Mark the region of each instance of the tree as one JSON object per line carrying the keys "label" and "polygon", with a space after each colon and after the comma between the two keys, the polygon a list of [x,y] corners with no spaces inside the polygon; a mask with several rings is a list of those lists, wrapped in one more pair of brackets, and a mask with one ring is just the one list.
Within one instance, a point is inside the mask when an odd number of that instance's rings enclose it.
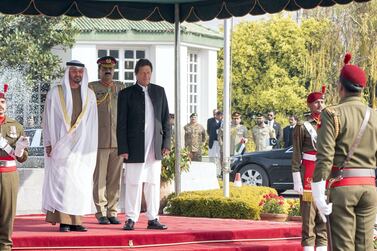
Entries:
{"label": "tree", "polygon": [[[322,39],[320,35],[322,31],[328,29],[327,23],[322,24],[320,21],[311,20],[311,24],[299,26],[290,17],[284,17],[278,16],[266,21],[246,22],[240,24],[235,27],[232,38],[232,91],[231,95],[232,99],[231,103],[233,111],[237,110],[246,115],[251,115],[257,112],[266,112],[269,110],[273,110],[280,114],[279,119],[283,120],[289,114],[301,115],[306,109],[306,96],[308,92],[306,89],[307,83],[316,82],[306,74],[308,70],[307,60],[310,55],[308,47],[320,46]],[[243,120],[250,129],[252,124],[251,120],[252,116],[244,116]],[[222,72],[219,71],[219,83],[222,83]],[[218,68],[222,69],[223,62],[221,61]]]}
{"label": "tree", "polygon": [[72,23],[72,18],[62,17],[22,16],[24,15],[15,16],[13,15],[0,15],[0,58],[2,58],[1,66],[20,69],[26,74],[26,80],[31,84],[41,82],[49,82],[61,76],[62,72],[60,65],[60,58],[52,53],[51,50],[54,46],[60,46],[65,49],[73,46],[77,32]]}
{"label": "tree", "polygon": [[377,2],[372,1],[368,3],[358,4],[354,3],[346,6],[338,6],[327,9],[325,8],[306,11],[305,16],[308,18],[314,18],[317,20],[326,20],[331,23],[332,28],[328,31],[323,40],[322,48],[328,52],[324,52],[327,58],[327,65],[322,69],[318,68],[317,71],[326,72],[327,78],[333,83],[330,91],[332,98],[330,103],[336,103],[335,99],[336,93],[335,88],[339,75],[339,71],[343,65],[343,57],[346,52],[351,52],[353,55],[352,64],[356,64],[365,69],[368,77],[368,86],[364,92],[366,101],[375,109],[377,104],[376,101],[377,67],[377,43],[375,39],[377,35]]}

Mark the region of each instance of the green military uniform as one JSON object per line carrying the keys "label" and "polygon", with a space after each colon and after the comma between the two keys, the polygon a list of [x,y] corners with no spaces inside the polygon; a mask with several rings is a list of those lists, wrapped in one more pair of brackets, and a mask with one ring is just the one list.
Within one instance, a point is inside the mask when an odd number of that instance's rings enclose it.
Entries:
{"label": "green military uniform", "polygon": [[[377,195],[375,186],[373,184],[365,185],[340,185],[340,183],[351,179],[345,177],[337,186],[336,182],[329,191],[330,200],[333,204],[330,218],[333,246],[333,251],[349,251],[353,250],[362,251],[373,251],[373,226],[375,221],[377,205]],[[316,168],[313,178],[313,182],[329,179],[333,166],[340,167],[345,160],[348,153],[358,133],[364,117],[367,106],[363,104],[360,97],[354,96],[350,96],[341,99],[339,105],[326,108],[322,113],[322,125],[318,137],[318,147]],[[345,168],[348,168],[361,171],[363,169],[375,169],[377,164],[377,113],[371,110],[371,115],[365,132],[351,159]]]}
{"label": "green military uniform", "polygon": [[[12,247],[12,242],[11,237],[13,230],[13,223],[16,212],[17,195],[19,186],[19,176],[15,166],[13,167],[8,166],[4,168],[4,159],[12,159],[2,148],[0,151],[0,251],[10,251]],[[18,122],[13,119],[5,117],[4,122],[0,125],[1,135],[3,137],[7,140],[9,145],[14,149],[19,138],[24,135],[24,129]],[[21,157],[17,157],[17,161],[22,162],[26,161],[28,154],[27,149],[26,149]]]}
{"label": "green military uniform", "polygon": [[252,130],[253,138],[256,147],[256,151],[262,151],[271,150],[272,148],[269,143],[270,138],[276,138],[275,130],[272,128],[268,126],[263,123],[263,127],[257,126],[259,125],[254,126]]}
{"label": "green military uniform", "polygon": [[248,130],[245,126],[240,124],[236,125],[235,124],[231,124],[230,133],[230,154],[231,156],[235,154],[236,150],[240,147],[242,138],[243,139],[247,139],[248,137]]}
{"label": "green military uniform", "polygon": [[206,133],[204,127],[198,123],[188,123],[188,124],[184,126],[185,136],[185,147],[187,147],[190,152],[191,156],[191,160],[196,161],[201,161],[202,159],[202,147],[206,140]]}
{"label": "green military uniform", "polygon": [[[320,217],[318,210],[312,200],[311,191],[309,190],[304,190],[304,195],[300,197],[300,204],[302,219],[302,238],[301,245],[314,247],[315,246],[327,246],[327,237],[326,226]],[[305,165],[303,165],[303,153],[311,153],[316,152],[315,145],[308,130],[307,130],[302,122],[298,122],[294,129],[293,136],[293,144],[292,167],[292,173],[299,172],[301,173],[301,177],[305,177]],[[307,121],[312,125],[315,130],[318,126],[318,122],[308,115]],[[302,183],[306,183],[304,179]]]}
{"label": "green military uniform", "polygon": [[99,123],[98,130],[98,148],[96,168],[94,174],[93,197],[97,212],[96,214],[97,220],[101,217],[116,217],[119,198],[121,178],[123,158],[118,156],[116,133],[117,117],[117,103],[119,91],[125,88],[125,86],[122,82],[114,81],[112,87],[107,87],[99,81],[95,81],[90,83],[89,82],[89,87],[95,92],[97,100],[98,110],[98,119]]}

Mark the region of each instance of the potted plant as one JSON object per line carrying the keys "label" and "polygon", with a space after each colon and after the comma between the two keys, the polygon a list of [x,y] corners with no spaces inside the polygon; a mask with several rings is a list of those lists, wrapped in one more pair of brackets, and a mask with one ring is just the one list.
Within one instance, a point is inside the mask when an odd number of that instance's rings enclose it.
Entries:
{"label": "potted plant", "polygon": [[[173,146],[170,153],[162,159],[161,179],[160,190],[160,213],[162,213],[163,209],[166,205],[167,201],[167,197],[175,191],[174,183],[175,173],[175,150]],[[187,172],[189,169],[189,164],[191,163],[190,154],[187,148],[182,148],[180,154],[181,155],[180,166],[181,172]]]}
{"label": "potted plant", "polygon": [[302,219],[301,214],[300,201],[297,199],[289,199],[291,200],[287,200],[288,206],[289,204],[288,213],[288,220],[291,221],[301,221]]}
{"label": "potted plant", "polygon": [[259,205],[261,208],[261,212],[260,216],[262,220],[284,221],[286,221],[288,216],[286,212],[286,203],[283,197],[272,193],[269,193],[264,195],[262,200],[260,201]]}

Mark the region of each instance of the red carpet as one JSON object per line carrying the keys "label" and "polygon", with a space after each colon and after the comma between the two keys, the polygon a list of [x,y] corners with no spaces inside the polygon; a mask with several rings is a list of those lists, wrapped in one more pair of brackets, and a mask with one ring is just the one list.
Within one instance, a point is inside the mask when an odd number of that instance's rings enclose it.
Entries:
{"label": "red carpet", "polygon": [[143,251],[156,250],[162,251],[179,250],[185,251],[194,250],[225,250],[286,251],[302,250],[300,246],[301,224],[296,222],[277,222],[244,220],[182,217],[166,216],[161,216],[160,221],[169,226],[168,230],[146,230],[147,222],[145,216],[141,215],[140,220],[135,226],[135,231],[125,231],[121,229],[123,225],[98,225],[93,215],[84,218],[84,225],[89,228],[89,232],[74,232],[62,233],[58,232],[58,225],[53,226],[44,222],[44,216],[16,216],[14,235],[13,233],[14,250],[128,250],[136,248]]}

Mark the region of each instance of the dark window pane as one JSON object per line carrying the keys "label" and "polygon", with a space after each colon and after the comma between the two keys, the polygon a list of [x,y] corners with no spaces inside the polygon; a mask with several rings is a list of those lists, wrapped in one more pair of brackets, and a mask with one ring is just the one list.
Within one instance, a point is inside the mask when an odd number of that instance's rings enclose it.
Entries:
{"label": "dark window pane", "polygon": [[144,58],[145,58],[145,51],[141,51],[140,50],[136,51],[136,57],[137,59]]}
{"label": "dark window pane", "polygon": [[197,83],[197,75],[194,75],[194,83]]}
{"label": "dark window pane", "polygon": [[198,86],[194,85],[194,92],[197,93],[197,87]]}
{"label": "dark window pane", "polygon": [[119,65],[117,60],[115,67],[115,69],[119,69]]}
{"label": "dark window pane", "polygon": [[98,58],[99,58],[103,57],[107,55],[107,50],[98,50]]}
{"label": "dark window pane", "polygon": [[119,51],[117,50],[110,50],[110,56],[111,56],[117,59],[118,57],[119,59]]}
{"label": "dark window pane", "polygon": [[41,94],[40,99],[41,99],[41,103],[44,104],[46,99],[47,94],[46,96],[46,94]]}
{"label": "dark window pane", "polygon": [[130,50],[125,50],[124,55],[125,58],[132,59],[134,58],[134,51]]}
{"label": "dark window pane", "polygon": [[194,86],[190,85],[190,93],[193,92],[193,87]]}
{"label": "dark window pane", "polygon": [[39,101],[39,97],[38,93],[34,93],[33,95],[32,93],[31,101],[37,103]]}
{"label": "dark window pane", "polygon": [[119,72],[114,72],[114,76],[113,79],[115,80],[119,80]]}
{"label": "dark window pane", "polygon": [[130,70],[134,69],[134,62],[132,61],[125,61],[125,69],[132,69]]}
{"label": "dark window pane", "polygon": [[192,83],[193,80],[192,75],[191,73],[189,76],[190,81],[189,79],[190,84],[191,83]]}
{"label": "dark window pane", "polygon": [[50,89],[50,85],[45,85],[45,84],[41,86],[41,93],[47,93]]}
{"label": "dark window pane", "polygon": [[133,76],[134,78],[133,72],[125,72],[125,80],[133,80],[134,79]]}
{"label": "dark window pane", "polygon": [[197,65],[195,63],[194,68],[194,72],[197,73]]}
{"label": "dark window pane", "polygon": [[197,96],[195,94],[194,98],[194,102],[196,105],[197,101]]}
{"label": "dark window pane", "polygon": [[194,54],[194,62],[197,62],[197,54]]}

